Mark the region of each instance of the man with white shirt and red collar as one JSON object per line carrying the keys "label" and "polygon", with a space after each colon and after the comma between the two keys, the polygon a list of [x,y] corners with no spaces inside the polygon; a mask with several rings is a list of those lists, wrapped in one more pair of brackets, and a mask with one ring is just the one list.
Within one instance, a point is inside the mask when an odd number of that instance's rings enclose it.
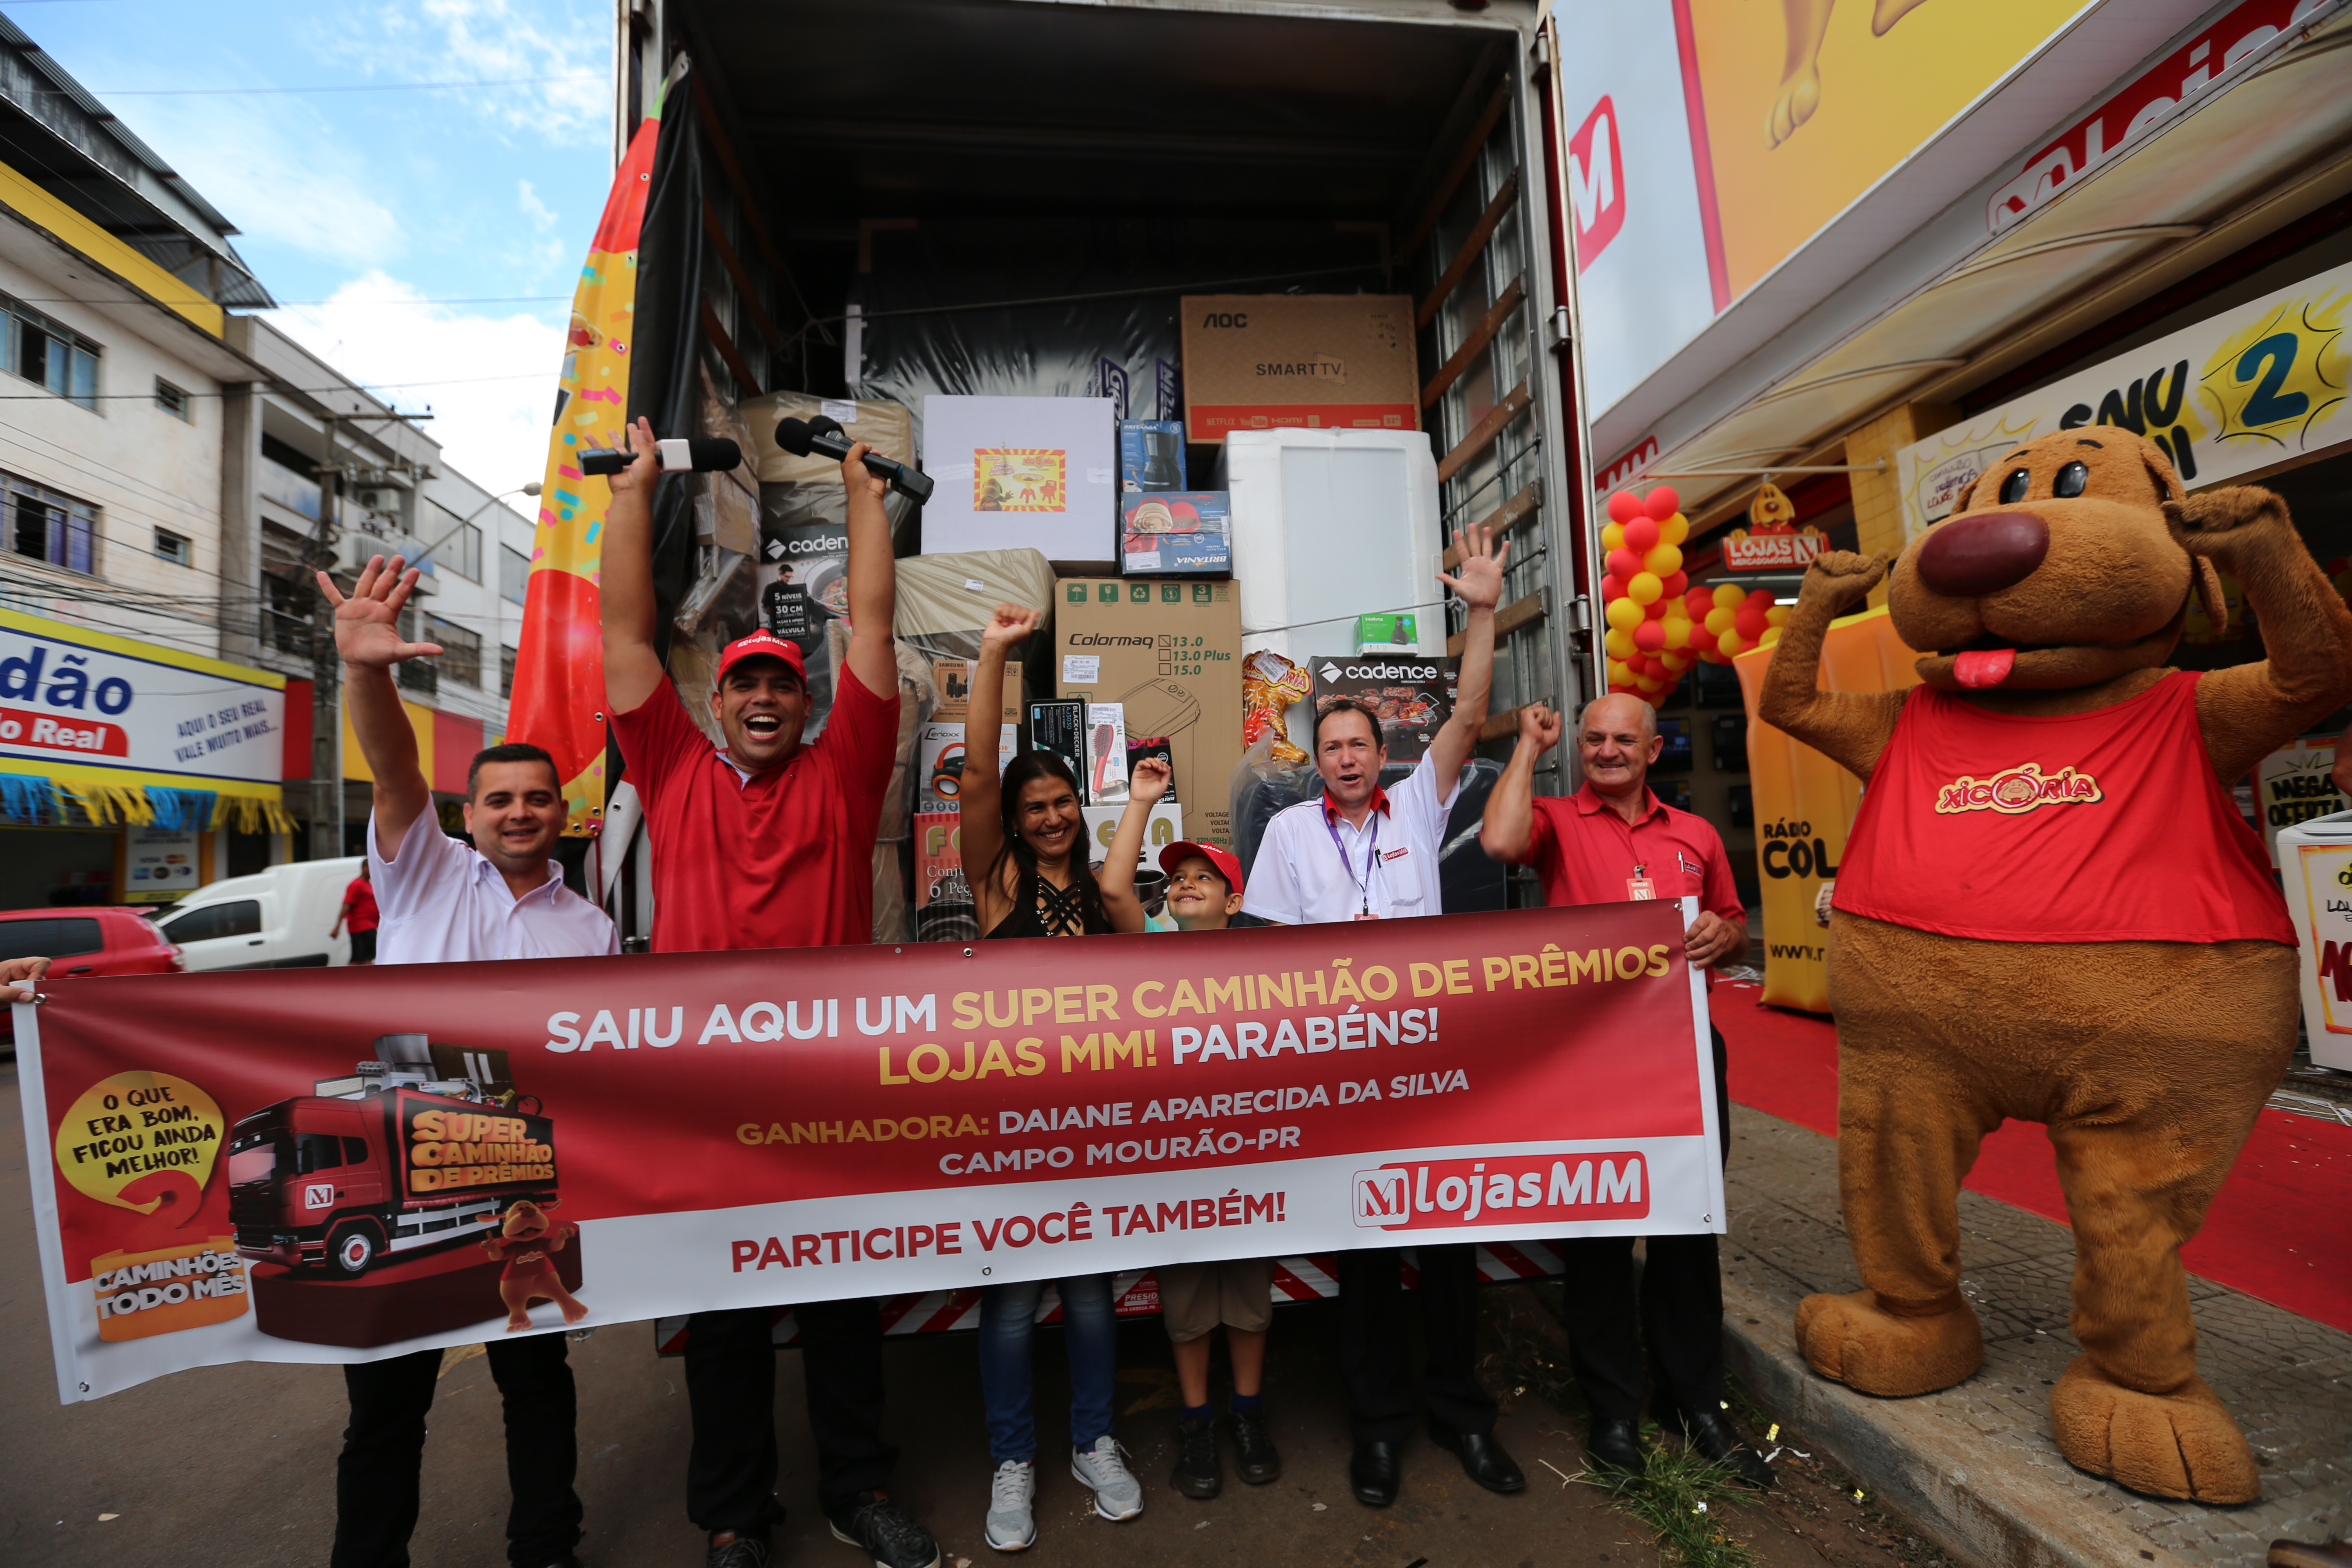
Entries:
{"label": "man with white shirt and red collar", "polygon": [[[1419,764],[1391,793],[1380,784],[1386,752],[1377,710],[1355,699],[1334,699],[1317,713],[1313,752],[1325,793],[1285,810],[1270,820],[1247,878],[1244,912],[1278,925],[1412,917],[1443,913],[1439,860],[1460,777],[1486,719],[1491,687],[1495,623],[1508,545],[1498,551],[1482,526],[1457,535],[1458,576],[1438,575],[1468,607],[1455,708]],[[1353,1447],[1349,1476],[1355,1498],[1370,1506],[1386,1506],[1397,1496],[1402,1449],[1413,1426],[1407,1321],[1401,1290],[1399,1249],[1381,1246],[1339,1253],[1343,1369],[1349,1390]],[[1497,1493],[1523,1490],[1525,1476],[1492,1435],[1498,1407],[1475,1377],[1475,1248],[1458,1244],[1418,1247],[1431,1436],[1458,1456],[1470,1478]]]}
{"label": "man with white shirt and red collar", "polygon": [[[567,887],[552,853],[566,816],[555,763],[542,749],[517,743],[489,748],[472,759],[464,816],[470,844],[443,833],[392,668],[409,658],[440,654],[438,646],[403,640],[397,620],[419,574],[374,557],[347,598],[320,573],[320,589],[336,607],[334,628],[352,729],[375,780],[366,855],[381,912],[377,965],[614,955],[621,950],[611,920]],[[406,1568],[408,1540],[417,1518],[425,1419],[434,1399],[443,1352],[429,1350],[344,1367],[352,1414],[338,1467],[333,1568]],[[575,1393],[562,1331],[489,1339],[487,1360],[503,1401],[511,1504],[506,1530],[512,1568],[576,1568],[583,1510],[575,1490]]]}

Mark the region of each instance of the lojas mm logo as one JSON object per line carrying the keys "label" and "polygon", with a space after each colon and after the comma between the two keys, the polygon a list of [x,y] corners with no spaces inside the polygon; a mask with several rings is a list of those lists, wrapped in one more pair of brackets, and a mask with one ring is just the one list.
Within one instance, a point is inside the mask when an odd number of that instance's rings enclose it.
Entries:
{"label": "lojas mm logo", "polygon": [[1619,123],[1612,97],[1604,95],[1570,141],[1567,176],[1579,272],[1590,268],[1620,231],[1625,219],[1625,184]]}
{"label": "lojas mm logo", "polygon": [[1530,1224],[1646,1217],[1651,1206],[1644,1158],[1637,1152],[1600,1154],[1542,1154],[1391,1165],[1354,1173],[1351,1187],[1352,1221],[1358,1228],[1428,1229],[1467,1225],[1484,1218],[1489,1224]]}

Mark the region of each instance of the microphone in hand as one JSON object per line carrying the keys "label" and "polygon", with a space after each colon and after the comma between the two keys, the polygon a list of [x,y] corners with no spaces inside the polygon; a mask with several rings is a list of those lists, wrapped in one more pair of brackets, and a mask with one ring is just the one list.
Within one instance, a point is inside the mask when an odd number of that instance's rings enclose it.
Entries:
{"label": "microphone in hand", "polygon": [[[783,418],[776,427],[775,439],[779,447],[796,456],[822,455],[839,460],[846,458],[854,445],[838,423],[821,416],[816,421]],[[870,474],[887,481],[892,489],[919,503],[929,499],[934,488],[933,479],[910,467],[870,451],[862,459]]]}
{"label": "microphone in hand", "polygon": [[[741,450],[733,439],[723,437],[664,438],[656,443],[657,467],[660,472],[710,472],[733,470],[741,465]],[[625,470],[632,460],[632,454],[622,450],[590,449],[581,452],[581,470],[585,475],[614,475]]]}

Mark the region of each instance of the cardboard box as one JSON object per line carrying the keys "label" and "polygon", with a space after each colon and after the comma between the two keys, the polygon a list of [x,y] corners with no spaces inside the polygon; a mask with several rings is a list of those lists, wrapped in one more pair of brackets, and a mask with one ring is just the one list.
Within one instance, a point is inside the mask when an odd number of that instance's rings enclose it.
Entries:
{"label": "cardboard box", "polygon": [[1125,575],[1169,575],[1197,576],[1229,574],[1233,567],[1229,497],[1221,491],[1142,493],[1122,496],[1121,570]]}
{"label": "cardboard box", "polygon": [[1087,769],[1084,779],[1088,805],[1124,805],[1129,797],[1125,723],[1122,703],[1090,703],[1087,708],[1086,739]]}
{"label": "cardboard box", "polygon": [[835,677],[825,632],[829,622],[847,617],[847,534],[845,522],[817,522],[802,525],[762,525],[760,561],[756,573],[759,624],[777,637],[795,643],[803,654],[814,713],[829,713]]}
{"label": "cardboard box", "polygon": [[[1139,869],[1147,869],[1155,877],[1160,876],[1158,855],[1166,846],[1185,840],[1181,811],[1176,804],[1164,799],[1154,804],[1146,825],[1139,859]],[[1107,852],[1127,807],[1120,805],[1087,806],[1082,812],[1090,845],[1090,863],[1099,868],[1106,861]]]}
{"label": "cardboard box", "polygon": [[1067,578],[1057,584],[1055,641],[1057,689],[1064,697],[1123,703],[1129,735],[1168,740],[1177,789],[1191,807],[1187,815],[1192,837],[1224,847],[1232,844],[1231,780],[1242,754],[1241,626],[1236,586],[1224,581]]}
{"label": "cardboard box", "polygon": [[923,468],[937,484],[922,515],[923,554],[1028,547],[1058,563],[1114,561],[1118,464],[1116,416],[1111,399],[929,395],[923,400]]}
{"label": "cardboard box", "polygon": [[1173,779],[1172,748],[1167,736],[1139,737],[1129,734],[1127,746],[1129,775],[1131,783],[1137,764],[1147,759],[1155,759],[1170,767],[1171,782],[1162,797],[1164,802],[1174,803],[1179,799],[1179,792]]}
{"label": "cardboard box", "polygon": [[[919,726],[915,735],[916,784],[916,809],[918,813],[955,813],[960,807],[961,780],[965,745],[965,723],[961,718],[952,721],[938,720]],[[998,755],[999,776],[1018,752],[1019,724],[1007,722],[1002,729]]]}
{"label": "cardboard box", "polygon": [[[938,659],[933,663],[933,676],[940,700],[932,716],[940,721],[951,720],[960,724],[968,717],[968,700],[975,661],[956,659]],[[1003,671],[1001,721],[1007,725],[1017,727],[1021,720],[1022,685],[1022,661],[1007,660]]]}
{"label": "cardboard box", "polygon": [[1408,296],[1339,295],[1261,295],[1257,296],[1185,296],[1181,300],[1182,366],[1188,437],[1193,442],[1222,443],[1229,431],[1296,426],[1321,428],[1418,429],[1420,406],[1412,301]]}
{"label": "cardboard box", "polygon": [[1348,696],[1368,702],[1379,711],[1390,762],[1417,763],[1452,712],[1457,693],[1458,660],[1385,654],[1348,659],[1322,656],[1307,661],[1314,678],[1314,713],[1319,713],[1327,697]]}
{"label": "cardboard box", "polygon": [[1177,419],[1122,420],[1118,426],[1120,489],[1123,496],[1141,492],[1181,491],[1186,489],[1183,422]]}
{"label": "cardboard box", "polygon": [[1089,804],[1087,786],[1087,704],[1085,700],[1047,699],[1027,702],[1023,739],[1024,750],[1052,752],[1066,763],[1077,784],[1080,806]]}

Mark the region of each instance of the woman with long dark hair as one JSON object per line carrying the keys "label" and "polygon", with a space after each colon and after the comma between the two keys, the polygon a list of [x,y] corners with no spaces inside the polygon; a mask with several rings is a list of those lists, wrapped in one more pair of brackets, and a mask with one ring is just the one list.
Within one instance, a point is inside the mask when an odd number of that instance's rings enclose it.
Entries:
{"label": "woman with long dark hair", "polygon": [[[1145,916],[1131,882],[1108,899],[1091,869],[1077,781],[1063,759],[1039,751],[1018,756],[998,774],[1004,666],[1009,649],[1029,637],[1041,619],[1037,611],[1003,604],[985,629],[971,685],[959,802],[961,848],[981,931],[990,939],[1088,935],[1144,931]],[[993,1475],[984,1537],[996,1551],[1018,1551],[1034,1542],[1036,1435],[1032,1405],[1031,1341],[1045,1280],[993,1285],[983,1291],[979,1342]],[[1109,1274],[1093,1274],[1054,1280],[1060,1296],[1071,1383],[1072,1472],[1091,1491],[1098,1516],[1118,1521],[1140,1514],[1143,1493],[1112,1430],[1117,1352]],[[1147,805],[1128,811],[1109,853],[1133,863],[1139,851]]]}

